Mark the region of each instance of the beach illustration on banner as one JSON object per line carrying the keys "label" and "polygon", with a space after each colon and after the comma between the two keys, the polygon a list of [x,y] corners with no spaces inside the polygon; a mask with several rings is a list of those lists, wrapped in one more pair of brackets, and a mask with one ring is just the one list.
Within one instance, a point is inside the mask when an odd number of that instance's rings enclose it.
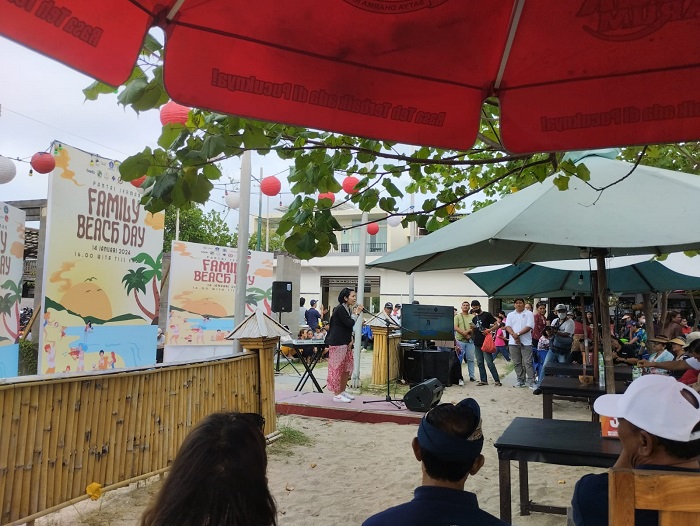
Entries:
{"label": "beach illustration on banner", "polygon": [[[168,318],[166,326],[166,345],[201,346],[232,345],[225,338],[234,328],[235,289],[237,285],[237,249],[186,242],[174,241],[172,247],[170,273]],[[264,252],[248,251],[248,277],[246,281],[246,313],[253,313],[260,305],[265,313],[270,314],[273,273],[273,254]]]}
{"label": "beach illustration on banner", "polygon": [[12,377],[18,374],[19,339],[20,333],[20,314],[19,307],[22,296],[22,284],[25,230],[25,212],[4,203],[0,202],[0,352],[0,377]]}
{"label": "beach illustration on banner", "polygon": [[53,147],[58,166],[51,176],[49,188],[47,243],[44,270],[44,288],[39,355],[40,374],[99,371],[154,364],[155,360],[162,266],[163,213],[151,215],[140,205],[141,193],[135,187],[119,179],[118,162],[92,155],[68,146]]}

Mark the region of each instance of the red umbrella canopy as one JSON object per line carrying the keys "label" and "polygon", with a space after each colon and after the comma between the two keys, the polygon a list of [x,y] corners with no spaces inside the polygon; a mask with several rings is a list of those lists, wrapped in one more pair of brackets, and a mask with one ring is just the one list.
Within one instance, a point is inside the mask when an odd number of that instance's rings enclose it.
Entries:
{"label": "red umbrella canopy", "polygon": [[691,2],[584,0],[553,2],[549,0],[492,0],[484,3],[459,0],[297,0],[291,3],[274,0],[112,0],[105,2],[62,0],[60,4],[35,0],[0,1],[0,33],[114,86],[127,80],[149,27],[162,26],[166,35],[164,79],[168,94],[181,104],[260,119],[407,143],[467,150],[475,141],[483,101],[490,96],[499,98],[502,136],[505,148],[513,152],[551,151],[700,139],[700,101],[695,90],[700,80],[700,10]]}

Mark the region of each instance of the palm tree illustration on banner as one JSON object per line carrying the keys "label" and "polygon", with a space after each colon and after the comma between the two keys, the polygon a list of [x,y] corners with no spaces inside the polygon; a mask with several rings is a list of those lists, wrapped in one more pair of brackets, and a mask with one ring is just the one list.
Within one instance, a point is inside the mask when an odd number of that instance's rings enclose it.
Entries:
{"label": "palm tree illustration on banner", "polygon": [[246,306],[249,311],[254,312],[259,302],[263,302],[265,313],[269,315],[271,314],[271,308],[270,303],[272,295],[272,288],[270,288],[266,291],[260,288],[254,287],[246,288]]}
{"label": "palm tree illustration on banner", "polygon": [[4,326],[14,343],[18,342],[19,331],[17,325],[13,329],[8,323],[8,317],[11,323],[13,317],[13,307],[14,309],[14,320],[19,321],[19,302],[21,299],[21,281],[16,283],[9,279],[0,286],[1,289],[11,291],[0,298],[0,312],[2,316]]}
{"label": "palm tree illustration on banner", "polygon": [[[131,259],[134,263],[141,263],[147,265],[139,267],[135,270],[131,269],[123,276],[122,280],[128,296],[133,292],[134,297],[138,306],[152,323],[157,317],[160,303],[160,292],[158,287],[162,274],[162,251],[155,260],[148,253],[140,253]],[[140,292],[146,296],[146,288],[150,280],[154,299],[154,307],[153,311],[148,310],[143,304],[138,294]]]}

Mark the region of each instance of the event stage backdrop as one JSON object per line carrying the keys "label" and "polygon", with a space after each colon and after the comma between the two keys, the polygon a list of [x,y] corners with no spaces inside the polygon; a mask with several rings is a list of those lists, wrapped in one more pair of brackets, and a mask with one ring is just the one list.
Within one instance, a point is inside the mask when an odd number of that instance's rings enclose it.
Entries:
{"label": "event stage backdrop", "polygon": [[[224,339],[234,329],[235,289],[237,285],[237,249],[187,242],[173,241],[169,279],[168,321],[166,327],[166,343],[164,361],[182,361],[231,354],[232,342]],[[247,314],[252,314],[259,305],[265,313],[270,314],[271,291],[273,279],[273,254],[264,252],[248,251],[248,276],[246,283]]]}
{"label": "event stage backdrop", "polygon": [[64,144],[55,143],[52,148],[57,165],[49,180],[47,229],[44,264],[39,373],[95,371],[152,364],[155,360],[161,272],[164,214],[150,214],[140,205],[141,191],[119,177],[118,162],[90,154]]}
{"label": "event stage backdrop", "polygon": [[0,201],[0,315],[2,319],[0,326],[0,377],[11,377],[18,375],[19,333],[19,307],[21,299],[24,250],[25,212]]}

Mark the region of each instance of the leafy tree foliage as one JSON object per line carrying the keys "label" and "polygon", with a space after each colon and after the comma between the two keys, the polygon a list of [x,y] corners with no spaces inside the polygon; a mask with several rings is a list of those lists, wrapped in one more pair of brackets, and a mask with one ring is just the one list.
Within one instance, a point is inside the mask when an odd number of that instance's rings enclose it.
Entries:
{"label": "leafy tree foliage", "polygon": [[[172,208],[186,208],[207,202],[215,182],[223,176],[217,162],[240,155],[246,150],[254,150],[263,155],[274,154],[294,164],[288,180],[296,197],[279,223],[277,233],[284,238],[284,249],[304,259],[327,254],[333,245],[337,247],[337,233],[342,227],[333,216],[330,201],[317,202],[316,195],[321,192],[339,192],[343,176],[354,175],[360,179],[359,192],[350,198],[363,212],[378,207],[390,214],[397,214],[399,201],[407,192],[429,196],[421,208],[406,216],[404,223],[415,221],[420,227],[433,231],[447,224],[449,215],[464,209],[463,203],[468,197],[480,194],[474,208],[488,205],[502,196],[541,181],[557,171],[554,183],[565,191],[572,176],[587,180],[589,175],[585,166],[562,161],[562,154],[540,153],[525,155],[509,155],[502,146],[497,125],[499,112],[497,101],[489,99],[484,106],[477,143],[470,151],[455,151],[429,147],[415,147],[273,123],[268,123],[196,109],[191,110],[186,124],[169,124],[164,126],[156,149],[147,148],[125,160],[120,166],[121,177],[127,182],[147,174],[142,204],[151,212]],[[150,36],[145,43],[140,59],[127,83],[117,91],[117,102],[138,112],[156,109],[168,100],[162,82],[162,45]],[[100,95],[114,93],[114,88],[96,82],[84,90],[87,99],[94,100]],[[396,185],[399,176],[406,176],[410,181],[403,191]],[[631,148],[624,154],[631,159],[640,152]],[[697,151],[688,148],[688,164]]]}
{"label": "leafy tree foliage", "polygon": [[[218,211],[211,210],[205,213],[200,207],[194,207],[180,209],[180,240],[184,241],[222,246],[235,246],[236,237]],[[165,222],[163,252],[171,252],[171,243],[175,238],[177,210],[172,206],[165,209]]]}

